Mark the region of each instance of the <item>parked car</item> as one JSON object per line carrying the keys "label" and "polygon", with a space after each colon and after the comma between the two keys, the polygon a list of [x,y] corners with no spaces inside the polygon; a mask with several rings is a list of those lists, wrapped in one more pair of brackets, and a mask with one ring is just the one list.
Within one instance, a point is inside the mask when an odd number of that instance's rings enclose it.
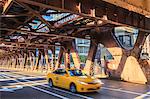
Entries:
{"label": "parked car", "polygon": [[91,92],[96,91],[100,89],[103,83],[102,84],[101,80],[93,77],[87,76],[84,72],[83,74],[82,70],[76,69],[58,69],[54,71],[55,72],[49,73],[47,75],[47,77],[48,83],[51,89],[54,85],[55,86],[67,89],[74,93],[77,92]]}

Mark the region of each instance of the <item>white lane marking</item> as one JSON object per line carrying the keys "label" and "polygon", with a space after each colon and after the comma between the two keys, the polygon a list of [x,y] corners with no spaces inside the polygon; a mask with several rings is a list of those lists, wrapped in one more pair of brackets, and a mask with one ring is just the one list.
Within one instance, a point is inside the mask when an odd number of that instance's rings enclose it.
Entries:
{"label": "white lane marking", "polygon": [[[144,93],[140,93],[131,91],[120,89],[111,88],[105,87],[100,87],[103,89],[114,91],[121,92],[125,93],[138,95],[142,95]],[[43,85],[41,86],[48,87],[47,85]],[[56,89],[57,91],[57,88]],[[58,90],[59,90],[59,89],[58,88]],[[63,89],[63,91],[64,91],[64,90]],[[77,93],[77,95],[78,95],[78,94]],[[82,96],[82,95],[81,94],[81,96]],[[90,97],[89,96],[89,98],[90,98]]]}
{"label": "white lane marking", "polygon": [[[28,82],[23,82],[25,83],[33,85],[37,85],[46,84],[48,83],[44,81],[46,80],[39,80],[37,81],[33,81],[38,83],[40,84],[33,83],[35,84]],[[17,81],[16,83],[9,83],[8,86],[10,85],[13,86],[18,85]]]}
{"label": "white lane marking", "polygon": [[[52,88],[58,91],[67,93],[71,95],[77,96],[85,99],[93,99],[93,98],[86,96],[78,94],[77,94],[67,91],[56,88]],[[34,81],[35,82],[28,80],[23,80],[33,84],[34,82],[35,85],[39,85],[44,87],[51,88],[47,85],[43,85],[46,84],[48,83],[44,81],[45,83],[36,82]],[[20,78],[19,77],[19,79],[20,79]],[[11,85],[11,84],[10,83],[10,85]],[[12,85],[13,85],[13,84],[12,83]]]}
{"label": "white lane marking", "polygon": [[150,99],[150,91],[146,93],[141,95],[142,96],[139,96],[133,99]]}
{"label": "white lane marking", "polygon": [[72,95],[73,95],[84,98],[85,99],[94,99],[94,98],[82,95],[78,94],[76,94],[63,90],[56,88],[53,89],[60,91],[71,94]]}
{"label": "white lane marking", "polygon": [[5,87],[0,89],[0,91],[4,91],[13,92],[16,90],[24,88],[23,87],[19,85],[18,85],[13,88],[9,88]]}
{"label": "white lane marking", "polygon": [[5,77],[2,75],[4,74],[0,74],[0,79],[4,79]]}
{"label": "white lane marking", "polygon": [[7,73],[3,73],[1,74],[0,75],[1,76],[10,75],[14,78],[25,79],[31,79],[44,78],[46,76],[25,76],[17,74],[12,74],[14,73],[10,74],[10,73],[5,74]]}
{"label": "white lane marking", "polygon": [[[64,92],[75,96],[81,97],[87,99],[93,99],[93,98],[81,95],[73,93],[63,90],[56,88],[52,88],[58,91]],[[26,79],[23,81],[31,82],[35,84],[39,84],[41,83],[34,82],[30,80],[26,80]],[[48,85],[39,85],[45,87],[50,88]]]}
{"label": "white lane marking", "polygon": [[[52,88],[58,91],[64,92],[75,96],[81,97],[87,99],[92,99],[94,98],[88,97],[83,95],[77,94],[63,90],[56,88]],[[48,85],[39,85],[45,87],[50,88]],[[33,81],[27,80],[24,81],[32,82]],[[33,82],[36,84],[40,84],[41,83]]]}
{"label": "white lane marking", "polygon": [[4,81],[13,80],[12,78],[8,79],[0,79],[0,81]]}
{"label": "white lane marking", "polygon": [[5,91],[10,92],[15,92],[13,90],[6,87],[3,88],[2,89],[1,87],[0,92],[3,91],[1,92]]}
{"label": "white lane marking", "polygon": [[60,98],[65,99],[69,99],[69,98],[62,96],[58,94],[56,94],[46,90],[33,86],[29,86],[35,89],[46,93]]}
{"label": "white lane marking", "polygon": [[[69,98],[62,96],[58,94],[54,93],[48,91],[34,86],[29,86],[31,85],[18,81],[20,80],[13,80],[24,85],[28,86],[32,88],[46,93],[60,98],[63,99],[69,99]],[[6,74],[7,78],[9,78],[9,75]],[[10,77],[12,77],[11,75]]]}
{"label": "white lane marking", "polygon": [[[69,94],[72,95],[80,97],[86,99],[94,99],[94,98],[83,95],[77,94],[63,90],[56,88],[52,88],[58,91],[64,92]],[[49,88],[49,86],[47,85],[41,85],[41,83],[35,82],[30,80],[24,79],[22,80],[30,82],[36,84],[37,84],[41,86]],[[26,78],[24,77],[20,78],[17,79],[19,79]],[[41,78],[42,78],[42,77],[41,76]]]}
{"label": "white lane marking", "polygon": [[24,79],[32,79],[41,78],[45,78],[45,76],[32,76],[34,75],[27,77],[28,76],[24,76],[19,73],[14,73],[16,74],[12,73],[7,73],[10,75],[14,75],[12,76],[17,78],[21,79],[19,78]]}
{"label": "white lane marking", "polygon": [[41,77],[36,76],[38,77],[22,77],[18,79],[36,79],[45,78],[40,76]]}
{"label": "white lane marking", "polygon": [[10,74],[10,72],[6,72],[8,73],[6,74],[13,75],[13,77],[17,77],[18,78],[22,76],[20,75],[11,73],[13,74]]}
{"label": "white lane marking", "polygon": [[[24,80],[25,79],[40,79],[45,77],[19,77],[21,78],[17,77],[16,78]],[[13,78],[5,79],[7,78],[3,79],[0,79],[0,81],[3,81],[14,80]]]}
{"label": "white lane marking", "polygon": [[100,87],[103,89],[105,89],[113,91],[122,92],[130,94],[141,95],[143,94],[141,93],[130,91],[125,90],[121,89],[117,89],[105,87]]}

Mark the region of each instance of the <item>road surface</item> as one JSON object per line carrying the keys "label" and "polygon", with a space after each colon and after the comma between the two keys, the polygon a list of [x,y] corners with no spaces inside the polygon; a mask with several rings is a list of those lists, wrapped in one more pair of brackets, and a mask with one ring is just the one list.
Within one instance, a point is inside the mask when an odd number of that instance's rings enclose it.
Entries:
{"label": "road surface", "polygon": [[0,99],[135,99],[133,98],[140,99],[150,99],[150,87],[149,85],[135,84],[126,82],[103,79],[102,80],[102,81],[104,84],[100,90],[96,92],[90,93],[72,93],[68,91],[63,89],[57,88],[50,89],[45,78],[47,76],[41,73],[32,73],[14,70],[11,70],[1,69],[0,74]]}

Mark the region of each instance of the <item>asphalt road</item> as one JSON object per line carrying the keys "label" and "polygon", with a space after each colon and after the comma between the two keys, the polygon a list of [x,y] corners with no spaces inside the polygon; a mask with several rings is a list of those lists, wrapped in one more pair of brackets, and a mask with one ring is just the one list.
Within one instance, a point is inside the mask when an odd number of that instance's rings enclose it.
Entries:
{"label": "asphalt road", "polygon": [[104,83],[103,87],[99,91],[91,93],[79,93],[75,94],[63,89],[57,88],[50,89],[45,78],[46,76],[43,74],[37,74],[33,73],[23,72],[12,70],[0,70],[0,99],[132,99],[136,98],[137,99],[150,99],[150,87],[149,85],[135,84],[126,82],[118,81],[103,79],[102,82]]}

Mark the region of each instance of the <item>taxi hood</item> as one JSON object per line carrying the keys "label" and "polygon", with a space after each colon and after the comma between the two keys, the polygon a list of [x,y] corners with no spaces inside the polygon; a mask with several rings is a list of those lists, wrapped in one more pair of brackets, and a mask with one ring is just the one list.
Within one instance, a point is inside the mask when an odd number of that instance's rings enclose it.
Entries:
{"label": "taxi hood", "polygon": [[76,79],[77,80],[84,82],[93,82],[96,78],[88,76],[79,76],[75,77]]}

